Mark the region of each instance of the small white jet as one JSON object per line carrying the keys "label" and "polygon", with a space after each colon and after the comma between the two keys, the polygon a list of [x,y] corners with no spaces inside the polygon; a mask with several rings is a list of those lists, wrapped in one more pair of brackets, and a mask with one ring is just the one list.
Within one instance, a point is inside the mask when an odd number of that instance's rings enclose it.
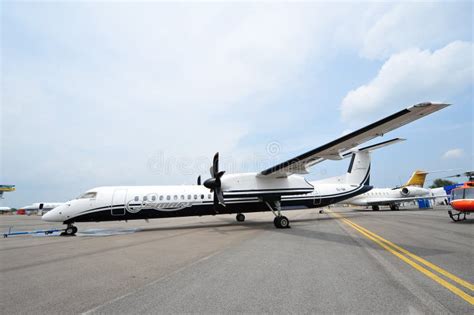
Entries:
{"label": "small white jet", "polygon": [[0,206],[0,213],[12,212],[10,211],[14,210],[10,207],[8,207]]}
{"label": "small white jet", "polygon": [[392,188],[375,188],[370,191],[348,199],[342,203],[359,206],[371,206],[374,211],[380,210],[380,206],[389,206],[391,210],[398,210],[401,203],[413,201],[420,199],[432,199],[436,198],[433,194],[431,189],[423,188],[427,172],[417,170],[414,172],[406,184],[400,187]]}
{"label": "small white jet", "polygon": [[[369,191],[370,161],[369,151],[401,140],[395,139],[357,150],[359,145],[427,115],[447,107],[450,104],[422,103],[402,110],[317,148],[260,172],[227,174],[219,169],[219,154],[215,155],[210,169],[211,177],[201,185],[173,186],[132,186],[100,187],[92,189],[43,215],[44,221],[62,222],[67,225],[63,235],[74,235],[78,230],[72,223],[81,222],[108,221],[225,214],[235,213],[237,221],[245,221],[244,213],[251,212],[272,211],[275,216],[274,225],[278,228],[289,228],[289,219],[280,213],[286,209],[323,207]],[[308,182],[302,175],[307,174],[309,168],[325,160],[340,160],[352,156],[347,174],[323,180]]]}
{"label": "small white jet", "polygon": [[51,210],[64,204],[64,202],[37,202],[39,203],[35,203],[20,208],[20,210],[24,210],[28,212],[36,211],[38,214],[42,214],[47,212]]}

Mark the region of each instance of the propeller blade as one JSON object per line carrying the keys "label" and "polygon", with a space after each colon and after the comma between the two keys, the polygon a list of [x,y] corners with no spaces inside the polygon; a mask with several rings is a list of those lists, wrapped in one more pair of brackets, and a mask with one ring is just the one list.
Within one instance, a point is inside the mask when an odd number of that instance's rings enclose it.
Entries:
{"label": "propeller blade", "polygon": [[225,207],[225,203],[221,187],[221,177],[224,175],[225,171],[219,171],[219,153],[217,152],[214,156],[212,165],[210,169],[211,178],[206,180],[203,185],[210,190],[214,194],[214,198],[213,203],[216,209],[219,204]]}
{"label": "propeller blade", "polygon": [[201,176],[199,175],[197,179],[197,185],[201,185]]}
{"label": "propeller blade", "polygon": [[220,204],[225,207],[225,203],[224,199],[223,194],[220,188],[214,191],[214,205]]}
{"label": "propeller blade", "polygon": [[219,154],[218,152],[214,155],[212,167],[211,174],[212,177],[216,177],[216,175],[219,171]]}

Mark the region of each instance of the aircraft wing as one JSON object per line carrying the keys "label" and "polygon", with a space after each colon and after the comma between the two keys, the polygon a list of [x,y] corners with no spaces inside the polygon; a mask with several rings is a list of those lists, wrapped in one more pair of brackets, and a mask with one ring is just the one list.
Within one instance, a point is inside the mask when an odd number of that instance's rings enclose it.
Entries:
{"label": "aircraft wing", "polygon": [[308,168],[327,159],[334,160],[339,160],[344,158],[344,152],[351,150],[359,145],[409,123],[437,111],[449,106],[449,104],[439,103],[421,103],[405,109],[404,109],[360,129],[350,133],[319,147],[264,170],[259,173],[258,176],[281,177],[286,177],[293,174],[304,174],[308,173]]}
{"label": "aircraft wing", "polygon": [[434,199],[446,197],[448,196],[420,196],[416,197],[410,197],[390,198],[370,199],[372,200],[366,202],[367,206],[378,205],[387,205],[396,204],[404,202],[415,201],[421,199]]}

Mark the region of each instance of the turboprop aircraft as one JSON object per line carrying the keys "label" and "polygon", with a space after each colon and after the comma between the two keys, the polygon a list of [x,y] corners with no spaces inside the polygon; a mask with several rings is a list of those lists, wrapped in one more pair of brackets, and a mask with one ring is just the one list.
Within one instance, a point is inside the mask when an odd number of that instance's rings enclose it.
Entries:
{"label": "turboprop aircraft", "polygon": [[[92,189],[43,215],[44,221],[62,222],[67,225],[63,235],[74,235],[78,230],[72,223],[79,222],[125,220],[188,216],[197,216],[236,213],[237,221],[245,221],[244,213],[251,212],[272,211],[275,216],[274,225],[278,228],[289,228],[289,219],[281,214],[282,210],[293,208],[310,208],[326,206],[363,193],[369,190],[370,161],[369,152],[374,149],[401,140],[395,139],[356,150],[359,145],[434,112],[445,108],[449,104],[421,103],[400,111],[303,154],[259,172],[226,174],[219,167],[219,154],[215,155],[210,169],[211,177],[205,181],[203,185],[173,186],[132,186],[100,187]],[[350,156],[351,160],[347,174],[323,180],[308,182],[302,175],[307,174],[310,167],[326,160],[340,160]]]}
{"label": "turboprop aircraft", "polygon": [[417,170],[414,172],[406,184],[400,187],[392,188],[375,188],[367,192],[345,200],[344,203],[359,206],[371,206],[374,211],[380,210],[380,206],[389,206],[391,210],[399,210],[400,203],[414,201],[420,199],[431,199],[440,198],[432,193],[431,189],[423,188],[427,172]]}

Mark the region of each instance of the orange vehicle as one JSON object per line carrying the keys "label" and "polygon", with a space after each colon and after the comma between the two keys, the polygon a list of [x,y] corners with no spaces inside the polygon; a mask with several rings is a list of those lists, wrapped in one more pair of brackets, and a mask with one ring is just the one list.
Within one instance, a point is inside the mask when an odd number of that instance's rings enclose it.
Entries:
{"label": "orange vehicle", "polygon": [[463,184],[465,185],[459,187],[452,190],[451,195],[451,201],[450,203],[452,208],[458,212],[454,214],[450,209],[448,212],[449,215],[454,222],[461,221],[466,219],[466,215],[474,211],[474,181],[469,181]]}

